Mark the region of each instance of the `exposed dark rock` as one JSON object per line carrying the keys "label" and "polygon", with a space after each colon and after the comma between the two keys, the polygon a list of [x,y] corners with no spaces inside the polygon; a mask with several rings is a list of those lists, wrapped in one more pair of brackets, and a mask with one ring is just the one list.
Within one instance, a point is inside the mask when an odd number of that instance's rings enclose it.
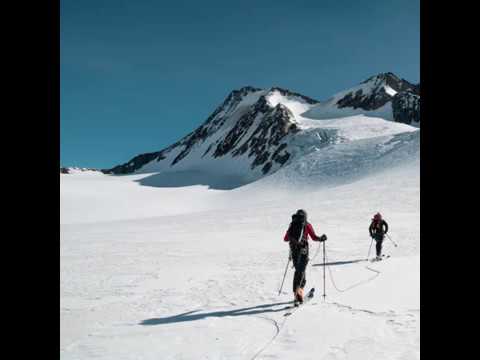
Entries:
{"label": "exposed dark rock", "polygon": [[268,159],[270,155],[271,154],[267,151],[262,151],[264,152],[260,152],[253,162],[251,166],[252,170],[253,169],[258,166],[264,164]]}
{"label": "exposed dark rock", "polygon": [[374,86],[378,86],[382,84],[386,84],[397,92],[401,92],[410,89],[415,88],[413,87],[417,86],[405,80],[398,77],[394,74],[390,72],[385,73],[381,73],[377,75],[371,77],[361,83],[373,82]]}
{"label": "exposed dark rock", "polygon": [[361,84],[371,84],[371,88],[369,92],[365,93],[360,89],[354,92],[347,93],[344,97],[337,101],[338,108],[352,107],[351,108],[355,109],[359,108],[368,111],[380,108],[388,102],[392,100],[393,96],[387,93],[384,88],[385,84],[397,92],[402,92],[407,90],[418,91],[420,88],[403,79],[398,78],[397,76],[390,72],[388,73],[384,73],[371,77],[363,82]]}
{"label": "exposed dark rock", "polygon": [[272,157],[273,160],[276,156],[280,155],[278,154],[288,146],[286,145],[288,144],[284,143],[280,145],[273,154]]}
{"label": "exposed dark rock", "polygon": [[294,133],[296,133],[300,131],[300,130],[297,125],[298,124],[293,123],[295,124],[291,124],[291,126],[289,128],[289,132]]}
{"label": "exposed dark rock", "polygon": [[373,110],[377,109],[381,107],[391,100],[391,96],[385,92],[384,88],[380,88],[372,94],[364,94],[362,90],[358,90],[354,93],[349,93],[337,102],[338,107],[341,108],[350,107],[355,109],[360,108],[364,110]]}
{"label": "exposed dark rock", "polygon": [[287,144],[283,143],[277,149],[272,156],[272,160],[282,165],[284,165],[289,158],[290,156],[290,152],[289,154],[286,150],[285,153],[282,155],[279,153],[287,147]]}
{"label": "exposed dark rock", "polygon": [[412,90],[409,90],[402,92],[395,95],[392,101],[392,105],[393,115],[395,121],[407,124],[413,124],[418,125],[420,122],[420,96],[415,94]]}
{"label": "exposed dark rock", "polygon": [[270,162],[272,161],[268,162],[263,166],[262,171],[262,172],[264,175],[269,172],[272,166],[272,162]]}
{"label": "exposed dark rock", "polygon": [[240,141],[246,134],[253,123],[257,115],[266,113],[270,111],[271,107],[268,105],[265,97],[261,96],[257,102],[254,105],[252,110],[246,113],[240,118],[232,129],[228,133],[224,140],[219,143],[214,153],[214,157],[216,158],[224,155],[231,151]]}
{"label": "exposed dark rock", "polygon": [[415,85],[414,85],[412,89],[411,89],[413,93],[420,96],[420,83]]}
{"label": "exposed dark rock", "polygon": [[214,144],[210,144],[207,149],[202,156],[202,158],[206,156],[204,155],[207,155],[211,149],[213,145]]}
{"label": "exposed dark rock", "polygon": [[284,165],[290,157],[292,155],[289,152],[285,151],[284,155],[278,155],[272,158],[273,160],[281,165]]}
{"label": "exposed dark rock", "polygon": [[233,149],[247,132],[254,121],[257,114],[253,112],[249,112],[241,117],[234,127],[230,130],[224,140],[220,142],[217,146],[213,156],[217,158],[225,155]]}
{"label": "exposed dark rock", "polygon": [[241,147],[232,152],[232,156],[238,156],[243,154],[250,149],[248,157],[255,157],[251,167],[253,169],[258,166],[264,164],[269,157],[272,150],[275,158],[279,162],[283,161],[283,157],[279,157],[278,153],[286,147],[286,144],[280,144],[281,140],[290,133],[298,132],[298,128],[293,124],[293,114],[284,106],[279,104],[274,108],[269,107],[262,120],[249,138],[243,143]]}

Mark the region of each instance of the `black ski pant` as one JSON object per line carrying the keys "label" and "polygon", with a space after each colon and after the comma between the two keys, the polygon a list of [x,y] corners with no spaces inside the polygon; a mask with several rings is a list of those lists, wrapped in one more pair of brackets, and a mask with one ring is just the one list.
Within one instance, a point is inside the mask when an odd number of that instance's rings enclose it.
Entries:
{"label": "black ski pant", "polygon": [[374,237],[374,238],[376,242],[376,254],[377,256],[381,256],[382,247],[383,239],[384,241],[384,236],[382,235],[378,235]]}
{"label": "black ski pant", "polygon": [[295,271],[293,281],[293,293],[299,287],[303,289],[306,283],[306,268],[309,260],[308,255],[308,246],[306,247],[291,247],[291,251],[293,264],[295,268]]}

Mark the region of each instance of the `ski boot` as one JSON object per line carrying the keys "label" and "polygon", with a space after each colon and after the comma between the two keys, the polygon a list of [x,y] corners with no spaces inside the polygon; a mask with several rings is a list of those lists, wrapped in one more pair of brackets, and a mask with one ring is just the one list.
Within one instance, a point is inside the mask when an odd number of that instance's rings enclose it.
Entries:
{"label": "ski boot", "polygon": [[304,299],[304,290],[301,288],[297,288],[296,292],[295,293],[295,302],[299,304],[303,303]]}

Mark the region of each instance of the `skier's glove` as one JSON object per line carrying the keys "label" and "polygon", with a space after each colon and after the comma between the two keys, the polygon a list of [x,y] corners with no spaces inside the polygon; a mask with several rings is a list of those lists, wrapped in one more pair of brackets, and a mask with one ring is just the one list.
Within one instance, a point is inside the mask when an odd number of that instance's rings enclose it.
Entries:
{"label": "skier's glove", "polygon": [[324,233],[319,239],[320,242],[326,241],[327,239],[327,237]]}

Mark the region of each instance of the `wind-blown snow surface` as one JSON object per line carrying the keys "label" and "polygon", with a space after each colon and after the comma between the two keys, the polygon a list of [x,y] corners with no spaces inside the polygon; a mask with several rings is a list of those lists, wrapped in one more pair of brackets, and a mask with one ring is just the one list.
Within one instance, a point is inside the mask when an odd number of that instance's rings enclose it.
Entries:
{"label": "wind-blown snow surface", "polygon": [[[216,190],[201,185],[164,188],[143,186],[139,180],[152,175],[111,176],[93,173],[61,175],[61,359],[68,359],[363,359],[419,359],[419,221],[419,178],[418,131],[396,131],[374,135],[366,133],[384,125],[379,121],[369,129],[360,125],[364,136],[355,131],[356,140],[326,146],[319,151],[311,147],[302,159],[257,182],[228,191]],[[311,243],[310,263],[307,269],[307,289],[315,285],[317,297],[292,315],[285,318],[285,307],[292,298],[291,287],[293,271],[289,268],[282,294],[278,293],[288,254],[288,246],[282,239],[292,213],[299,208],[307,209],[310,221],[318,234],[327,233],[326,297],[323,301],[323,257],[317,243]],[[391,258],[377,264],[364,261],[370,245],[367,227],[375,211],[381,211],[390,225],[390,236],[399,244],[397,248],[386,238],[383,249]],[[351,128],[345,125],[343,137],[348,137]]]}

